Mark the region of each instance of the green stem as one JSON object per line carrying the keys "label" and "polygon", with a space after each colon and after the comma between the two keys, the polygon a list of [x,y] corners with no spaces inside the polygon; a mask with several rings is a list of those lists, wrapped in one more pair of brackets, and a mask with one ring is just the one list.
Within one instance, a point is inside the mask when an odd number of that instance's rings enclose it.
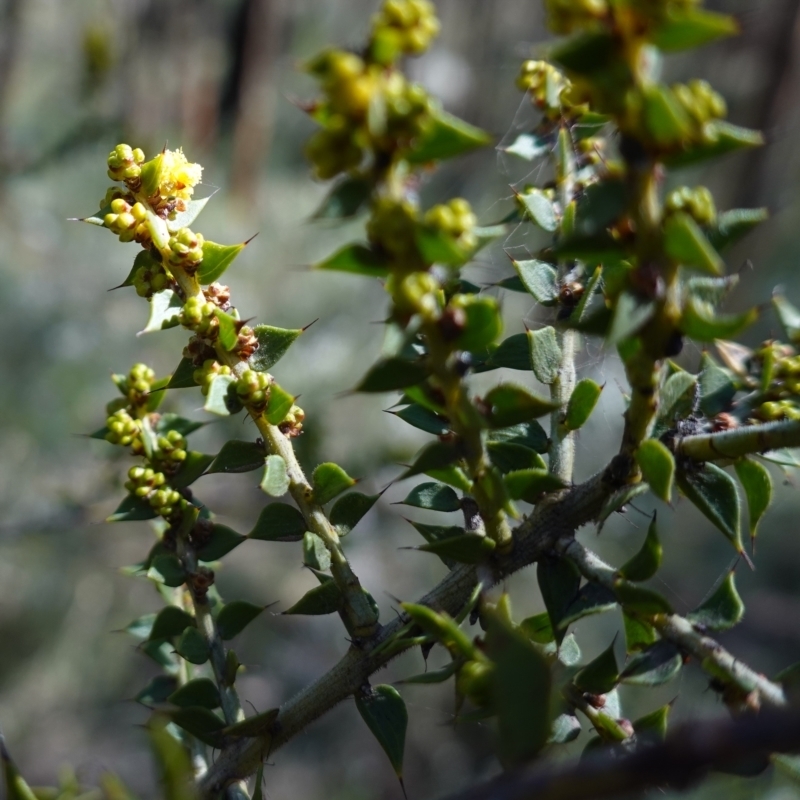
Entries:
{"label": "green stem", "polygon": [[[677,614],[645,614],[634,612],[635,616],[644,619],[658,631],[662,637],[697,658],[702,668],[714,677],[723,676],[725,681],[748,695],[753,692],[757,693],[762,704],[781,708],[788,704],[782,687],[753,670],[723,648],[717,641],[695,629],[689,621]],[[573,538],[560,541],[557,549],[572,560],[586,579],[614,591],[620,574]]]}
{"label": "green stem", "polygon": [[676,455],[703,462],[729,459],[733,460],[751,454],[758,454],[781,448],[800,447],[800,420],[789,420],[746,426],[726,431],[688,436],[677,439],[674,447]]}

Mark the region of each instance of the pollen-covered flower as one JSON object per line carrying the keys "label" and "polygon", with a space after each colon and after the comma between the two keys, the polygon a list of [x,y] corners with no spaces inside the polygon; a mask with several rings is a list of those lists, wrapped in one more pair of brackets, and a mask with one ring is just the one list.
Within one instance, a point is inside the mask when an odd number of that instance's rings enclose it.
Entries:
{"label": "pollen-covered flower", "polygon": [[167,150],[162,154],[161,173],[159,185],[159,194],[163,197],[174,197],[185,200],[191,199],[194,187],[200,182],[202,175],[202,168],[200,164],[188,162],[181,148],[174,151]]}

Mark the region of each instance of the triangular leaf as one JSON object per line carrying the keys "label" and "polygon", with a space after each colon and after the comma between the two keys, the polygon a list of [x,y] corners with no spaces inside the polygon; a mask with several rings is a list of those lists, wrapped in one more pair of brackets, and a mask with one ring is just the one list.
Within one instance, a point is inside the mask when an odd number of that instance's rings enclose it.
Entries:
{"label": "triangular leaf", "polygon": [[444,512],[451,512],[460,510],[461,502],[455,492],[448,486],[433,482],[418,484],[401,503],[403,504],[429,510]]}
{"label": "triangular leaf", "polygon": [[557,380],[561,364],[562,354],[556,335],[555,329],[550,325],[539,330],[533,330],[526,332],[529,346],[530,364],[537,379],[548,386],[552,384]]}
{"label": "triangular leaf", "polygon": [[269,455],[266,459],[264,476],[260,484],[261,488],[265,493],[274,497],[281,497],[288,491],[290,483],[287,471],[286,463],[282,457],[278,455]]}
{"label": "triangular leaf", "polygon": [[416,547],[419,551],[434,553],[443,559],[448,559],[460,563],[474,564],[481,563],[495,548],[495,541],[482,534],[468,531],[460,535],[444,539]]}
{"label": "triangular leaf", "polygon": [[204,562],[210,562],[218,560],[233,550],[247,538],[228,527],[214,522],[211,529],[211,533],[209,538],[197,551],[197,559]]}
{"label": "triangular leaf", "polygon": [[304,329],[284,329],[266,325],[258,325],[253,328],[253,333],[258,342],[258,347],[250,358],[248,363],[251,369],[260,372],[268,371],[285,355],[289,348],[302,333]]}
{"label": "triangular leaf", "polygon": [[547,558],[538,562],[537,569],[537,577],[540,590],[555,633],[556,642],[560,644],[564,637],[565,632],[561,627],[561,623],[566,615],[568,609],[578,596],[581,579],[580,574],[572,562],[565,558],[554,559]]}
{"label": "triangular leaf", "polygon": [[636,453],[636,460],[642,472],[642,476],[656,495],[665,502],[670,503],[671,494],[675,471],[675,460],[670,450],[659,439],[648,439],[641,444]]}
{"label": "triangular leaf", "polygon": [[367,246],[360,244],[350,244],[342,248],[324,260],[314,265],[314,269],[345,272],[370,277],[384,278],[389,274],[389,264],[385,256],[377,253]]}
{"label": "triangular leaf", "polygon": [[187,627],[182,634],[175,647],[176,652],[187,661],[193,664],[203,664],[208,660],[210,653],[209,645],[201,632],[196,627]]}
{"label": "triangular leaf", "polygon": [[431,123],[420,137],[416,140],[412,149],[403,156],[412,164],[418,164],[450,158],[491,143],[490,135],[439,108],[435,108],[431,113],[432,118]]}
{"label": "triangular leaf", "polygon": [[655,512],[649,527],[645,540],[640,550],[620,568],[619,572],[625,579],[633,581],[647,581],[656,574],[661,562],[663,550],[657,534],[656,517]]}
{"label": "triangular leaf", "polygon": [[188,627],[196,625],[193,617],[182,609],[175,606],[167,606],[157,614],[153,624],[149,636],[149,640],[167,639],[179,635]]}
{"label": "triangular leaf", "polygon": [[381,495],[374,495],[370,496],[357,492],[350,492],[337,500],[330,512],[330,520],[340,538],[348,535],[359,522],[368,512]]}
{"label": "triangular leaf", "polygon": [[603,388],[591,379],[585,378],[578,382],[569,399],[565,416],[564,425],[569,430],[578,430],[586,423],[600,397]]}
{"label": "triangular leaf", "polygon": [[511,261],[525,289],[542,305],[549,306],[557,302],[559,295],[557,280],[557,271],[553,265],[539,260]]}
{"label": "triangular leaf", "polygon": [[427,366],[422,362],[413,362],[398,358],[381,359],[371,368],[355,388],[355,392],[374,393],[393,391],[406,388],[420,383],[425,380],[429,373]]}
{"label": "triangular leaf", "polygon": [[219,634],[223,640],[228,640],[233,638],[237,635],[251,622],[263,612],[264,608],[245,601],[237,600],[225,604],[219,612],[216,621]]}
{"label": "triangular leaf", "polygon": [[179,322],[179,314],[183,307],[183,302],[180,297],[171,290],[167,289],[154,293],[150,301],[150,310],[148,322],[145,327],[140,333],[144,333],[168,329],[177,326]]}
{"label": "triangular leaf", "polygon": [[307,592],[299,601],[283,613],[287,615],[325,615],[337,612],[342,606],[344,599],[338,585],[332,580],[328,580]]}
{"label": "triangular leaf", "polygon": [[744,458],[735,463],[736,474],[744,490],[748,505],[750,537],[752,541],[756,537],[758,524],[761,518],[768,508],[772,498],[772,481],[768,470],[760,463],[752,459]]}
{"label": "triangular leaf", "polygon": [[326,462],[317,466],[312,474],[312,481],[314,489],[314,499],[320,505],[324,505],[349,488],[355,485],[356,481],[352,478],[339,466],[330,462]]}
{"label": "triangular leaf", "polygon": [[730,571],[711,596],[700,606],[686,617],[693,625],[715,631],[722,631],[730,629],[742,619],[745,609],[744,605],[735,587],[734,573]]}
{"label": "triangular leaf", "polygon": [[484,399],[489,410],[487,416],[490,427],[497,429],[510,427],[547,414],[558,408],[559,404],[533,394],[523,387],[511,384],[500,384],[489,391]]}
{"label": "triangular leaf", "polygon": [[621,676],[623,681],[628,684],[647,686],[657,686],[667,682],[675,677],[683,665],[683,657],[677,646],[667,640],[660,640],[635,655],[626,663]]}
{"label": "triangular leaf", "polygon": [[400,694],[394,687],[387,685],[380,685],[355,693],[355,704],[361,716],[387,755],[397,776],[402,779],[403,760],[408,716],[405,704]]}
{"label": "triangular leaf", "polygon": [[196,275],[198,281],[204,285],[211,284],[219,279],[246,245],[246,243],[231,245],[222,245],[205,239],[202,246],[203,258]]}
{"label": "triangular leaf", "polygon": [[565,482],[557,476],[552,474],[547,469],[535,468],[514,471],[507,473],[504,477],[505,484],[511,499],[520,500],[534,504],[538,502],[545,493],[557,491],[566,487]]}
{"label": "triangular leaf", "polygon": [[297,509],[284,503],[271,503],[262,510],[254,527],[248,535],[250,539],[269,541],[295,542],[302,540],[307,527],[304,517]]}
{"label": "triangular leaf", "polygon": [[254,442],[238,440],[229,440],[223,446],[207,470],[205,474],[222,473],[242,473],[256,470],[263,466],[266,453],[263,446]]}
{"label": "triangular leaf", "polygon": [[619,681],[619,671],[614,650],[614,641],[610,646],[591,662],[576,673],[574,680],[575,685],[582,691],[594,694],[605,694],[613,689]]}
{"label": "triangular leaf", "polygon": [[168,701],[174,705],[182,707],[197,706],[209,709],[214,709],[220,707],[220,694],[214,682],[207,678],[199,678],[190,681],[179,688],[168,696]]}
{"label": "triangular leaf", "polygon": [[553,201],[541,190],[534,187],[522,193],[516,195],[517,199],[522,205],[530,219],[534,221],[539,227],[548,232],[554,232],[559,224]]}

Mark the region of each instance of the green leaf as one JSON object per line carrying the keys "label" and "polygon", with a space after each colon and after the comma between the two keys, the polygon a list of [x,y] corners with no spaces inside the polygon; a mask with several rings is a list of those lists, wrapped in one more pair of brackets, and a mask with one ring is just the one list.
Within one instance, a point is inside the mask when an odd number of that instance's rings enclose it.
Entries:
{"label": "green leaf", "polygon": [[640,468],[644,479],[656,495],[666,503],[670,502],[675,470],[675,460],[670,450],[659,439],[648,439],[640,445],[636,453],[636,460]]}
{"label": "green leaf", "polygon": [[154,621],[149,636],[149,640],[167,639],[181,634],[187,627],[196,625],[193,617],[183,610],[175,606],[166,606],[157,615]]}
{"label": "green leaf", "polygon": [[780,322],[788,338],[794,342],[800,337],[800,311],[785,298],[779,294],[774,294],[772,298],[772,302]]}
{"label": "green leaf", "polygon": [[614,651],[614,641],[610,646],[591,662],[576,673],[573,679],[576,687],[582,691],[601,695],[610,692],[619,682],[620,675]]}
{"label": "green leaf", "polygon": [[233,550],[247,538],[228,527],[220,524],[213,523],[209,540],[197,550],[197,559],[204,562],[210,562],[218,560]]}
{"label": "green leaf", "polygon": [[714,275],[721,275],[724,271],[724,263],[693,218],[684,212],[679,212],[669,216],[664,223],[664,245],[666,253],[673,259],[686,266],[697,268],[704,272]]}
{"label": "green leaf", "polygon": [[350,244],[342,248],[326,259],[314,265],[314,269],[343,272],[370,277],[383,278],[389,274],[389,263],[385,256],[377,253],[364,244]]}
{"label": "green leaf", "polygon": [[532,641],[539,644],[547,644],[555,641],[555,637],[548,613],[542,612],[531,617],[524,619],[519,626],[520,630]]}
{"label": "green leaf", "polygon": [[748,505],[750,537],[753,541],[757,534],[757,529],[759,521],[768,508],[772,498],[772,482],[768,469],[754,459],[744,458],[734,464],[737,476],[744,490]]}
{"label": "green leaf", "polygon": [[715,631],[724,631],[733,627],[743,618],[745,607],[735,587],[734,573],[730,571],[711,596],[696,609],[686,616],[687,620],[696,626]]}
{"label": "green leaf", "polygon": [[165,800],[195,800],[195,777],[188,750],[166,727],[166,717],[158,716],[149,722],[148,729],[151,744],[159,766],[161,788]]}
{"label": "green leaf", "polygon": [[489,409],[488,420],[490,427],[497,429],[510,427],[550,413],[559,407],[559,404],[533,394],[523,387],[512,384],[501,384],[490,390],[484,398],[486,404]]}
{"label": "green leaf", "polygon": [[304,535],[303,540],[303,563],[312,569],[320,572],[331,569],[331,557],[329,552],[321,538],[312,532],[307,531]]}
{"label": "green leaf", "polygon": [[568,609],[577,597],[580,589],[581,576],[574,564],[566,558],[546,558],[537,563],[537,577],[539,586],[555,635],[556,642],[561,645],[565,631],[560,627]]}
{"label": "green leaf", "polygon": [[212,747],[220,747],[222,740],[222,730],[226,725],[215,713],[206,708],[196,706],[185,708],[178,708],[166,713],[173,723],[204,743]]}
{"label": "green leaf", "polygon": [[314,489],[314,499],[320,505],[324,505],[347,489],[355,485],[356,481],[352,478],[339,466],[329,461],[318,466],[311,475]]}
{"label": "green leaf", "polygon": [[558,661],[565,666],[570,667],[574,667],[580,662],[582,655],[574,634],[568,634],[558,646],[557,651]]}
{"label": "green leaf", "polygon": [[416,385],[425,380],[429,374],[429,370],[425,362],[413,362],[400,358],[389,358],[378,361],[367,373],[353,391],[368,393],[375,393],[393,391]]}
{"label": "green leaf", "polygon": [[251,622],[263,612],[264,608],[245,601],[237,600],[225,604],[219,612],[216,620],[217,628],[222,639],[227,641],[238,635]]}
{"label": "green leaf", "polygon": [[202,245],[203,258],[196,276],[198,281],[203,285],[208,285],[218,280],[228,268],[233,261],[248,243],[243,243],[232,245],[221,245],[206,239]]}
{"label": "green leaf", "polygon": [[135,638],[144,640],[149,638],[152,627],[157,615],[153,612],[142,616],[132,621],[132,622],[122,630]]}
{"label": "green leaf", "polygon": [[187,661],[193,664],[204,664],[208,659],[210,654],[209,645],[201,632],[195,627],[187,627],[182,634],[177,643],[175,649],[177,653]]}
{"label": "green leaf", "polygon": [[372,507],[380,496],[380,494],[371,496],[358,492],[350,492],[336,501],[330,512],[330,521],[339,536],[343,537],[349,534]]}
{"label": "green leaf", "polygon": [[634,335],[648,322],[655,312],[655,305],[653,301],[644,300],[628,291],[623,291],[617,299],[612,322],[606,336],[607,341],[609,345],[615,345]]}
{"label": "green leaf", "polygon": [[738,314],[726,315],[715,315],[713,306],[690,296],[685,306],[680,322],[680,328],[687,336],[697,341],[709,342],[718,339],[726,339],[734,337],[754,322],[759,316],[758,308],[752,308]]}
{"label": "green leaf", "polygon": [[733,209],[719,214],[715,223],[706,233],[710,243],[719,252],[730,247],[746,235],[751,230],[759,224],[767,220],[769,216],[768,210],[764,208],[756,208],[754,209]]}
{"label": "green leaf", "polygon": [[620,580],[615,583],[614,591],[618,601],[626,611],[648,615],[672,613],[672,607],[662,595],[650,589],[625,580]]}
{"label": "green leaf", "polygon": [[699,377],[701,399],[700,404],[701,409],[705,415],[711,417],[723,411],[727,411],[737,391],[737,387],[729,371],[723,368],[707,352],[701,357]]}
{"label": "green leaf", "polygon": [[672,704],[668,704],[634,721],[633,726],[637,741],[643,741],[658,742],[663,741],[666,736],[668,724],[668,719]]}
{"label": "green leaf", "polygon": [[527,161],[532,161],[546,155],[551,152],[553,145],[551,141],[546,137],[531,133],[525,133],[518,136],[510,146],[498,149],[504,152],[514,155]]}
{"label": "green leaf", "polygon": [[700,469],[689,471],[679,471],[676,476],[678,485],[686,497],[728,538],[739,553],[743,552],[740,531],[740,502],[735,482],[724,470],[712,463],[706,463]]}
{"label": "green leaf", "polygon": [[497,717],[500,756],[506,764],[520,764],[533,758],[546,744],[551,732],[550,714],[551,672],[545,658],[523,634],[515,630],[496,614],[489,619],[486,643],[487,650],[495,665],[492,675],[492,698]]}
{"label": "green leaf", "polygon": [[167,289],[154,293],[150,301],[148,322],[140,334],[172,328],[179,324],[179,314],[183,306],[183,302],[180,297],[171,290]]}
{"label": "green leaf", "polygon": [[229,474],[234,473],[243,473],[253,471],[262,467],[264,463],[265,455],[264,447],[254,442],[239,440],[228,440],[223,446],[206,471],[206,474],[223,473]]}
{"label": "green leaf", "polygon": [[491,143],[492,137],[487,133],[446,112],[439,107],[432,111],[431,124],[415,142],[411,150],[404,154],[405,160],[413,164],[418,164],[451,158]]}
{"label": "green leaf", "polygon": [[619,572],[625,579],[637,582],[649,580],[655,575],[661,563],[663,551],[657,532],[656,521],[656,514],[654,513],[653,518],[649,526],[645,540],[640,550],[620,568]]}
{"label": "green leaf", "polygon": [[489,441],[487,445],[487,449],[491,462],[504,474],[512,472],[530,469],[545,469],[546,465],[543,458],[535,451],[526,446],[514,443]]}
{"label": "green leaf", "polygon": [[499,306],[495,298],[487,297],[466,296],[460,308],[465,312],[465,321],[463,331],[456,340],[454,344],[456,348],[468,351],[479,351],[491,345],[501,335],[503,327]]}
{"label": "green leaf", "polygon": [[557,716],[553,722],[551,734],[548,740],[548,744],[565,744],[573,741],[580,735],[582,728],[580,721],[575,715],[567,713],[562,713]]}
{"label": "green leaf", "polygon": [[236,380],[232,375],[224,374],[217,374],[212,379],[206,399],[203,407],[205,411],[220,416],[227,416],[241,409],[241,404],[236,396],[235,387]]}
{"label": "green leaf", "polygon": [[659,145],[666,146],[674,145],[688,138],[691,132],[691,122],[687,114],[669,87],[658,84],[651,84],[642,90],[643,108],[643,115],[646,127],[653,138]]}
{"label": "green leaf", "polygon": [[586,378],[579,381],[575,387],[568,402],[564,425],[569,430],[577,430],[585,424],[599,399],[603,388],[591,379]]}
{"label": "green leaf", "polygon": [[445,418],[417,404],[412,404],[397,411],[390,411],[390,413],[416,428],[438,436],[444,435],[449,432],[449,421]]}
{"label": "green leaf", "polygon": [[657,634],[654,628],[648,623],[637,617],[633,617],[623,612],[623,618],[626,642],[626,651],[630,654],[641,650],[657,641]]}
{"label": "green leaf", "polygon": [[597,518],[600,531],[607,519],[614,513],[623,509],[632,499],[649,491],[649,485],[645,482],[625,486],[611,494],[605,502]]}
{"label": "green leaf", "polygon": [[618,46],[617,40],[608,33],[604,32],[579,33],[578,34],[560,42],[551,50],[549,56],[552,61],[561,65],[568,70],[576,72],[582,75],[595,75],[608,68],[612,65],[617,56]]}
{"label": "green leaf", "polygon": [[764,142],[761,132],[737,126],[723,120],[715,120],[704,124],[704,142],[686,150],[680,150],[663,160],[667,167],[674,168],[688,166],[707,159],[724,155],[741,149],[762,146]]}
{"label": "green leaf", "polygon": [[249,360],[250,368],[261,373],[269,370],[285,355],[289,348],[302,333],[304,329],[284,329],[266,325],[258,325],[253,328],[253,333],[258,342],[258,347]]}
{"label": "green leaf", "polygon": [[207,423],[193,421],[172,413],[163,413],[159,418],[154,427],[155,432],[160,435],[164,435],[168,432],[174,430],[186,437],[193,432],[205,426]]}
{"label": "green leaf", "polygon": [[360,176],[346,176],[337,182],[313,215],[312,219],[319,220],[339,220],[353,218],[365,207],[369,199],[373,186],[372,182]]}
{"label": "green leaf", "polygon": [[185,581],[187,576],[184,568],[177,556],[171,553],[155,556],[147,573],[147,577],[157,582],[173,588],[181,586]]}
{"label": "green leaf", "polygon": [[559,623],[560,629],[566,630],[569,625],[585,617],[612,610],[617,607],[617,602],[613,593],[607,588],[595,583],[589,582],[582,587],[575,598],[565,611],[563,616]]}
{"label": "green leaf", "polygon": [[267,494],[276,497],[281,497],[288,491],[290,483],[287,471],[286,463],[282,457],[278,455],[268,455],[265,461],[265,473],[260,485],[262,490]]}
{"label": "green leaf", "polygon": [[459,563],[474,564],[482,563],[495,548],[495,541],[482,534],[469,531],[455,536],[419,546],[417,550],[434,554],[443,559],[448,559]]}
{"label": "green leaf", "polygon": [[497,368],[505,368],[526,371],[531,370],[531,362],[528,343],[528,336],[524,333],[518,333],[511,336],[504,340],[490,355],[484,367],[480,371]]}
{"label": "green leaf", "polygon": [[269,541],[295,542],[302,540],[307,527],[304,517],[296,508],[283,503],[271,503],[262,510],[254,527],[248,535],[250,539]]}
{"label": "green leaf", "polygon": [[527,469],[510,472],[503,477],[510,497],[514,500],[522,500],[534,504],[538,502],[544,494],[565,488],[567,484],[557,476],[550,473],[545,469]]}
{"label": "green leaf", "polygon": [[[433,544],[453,538],[464,535],[465,531],[463,527],[455,526],[440,526],[421,523],[411,520],[407,520],[423,537],[428,544]],[[445,565],[450,569],[455,565],[456,561],[447,555],[436,553]]]}
{"label": "green leaf", "polygon": [[396,682],[402,684],[421,684],[425,685],[441,683],[446,681],[456,673],[461,665],[459,661],[453,661],[442,669],[428,671]]}
{"label": "green leaf", "polygon": [[669,426],[678,418],[685,416],[691,408],[691,403],[697,382],[697,377],[685,371],[679,371],[670,376],[664,383],[659,396],[659,406],[658,419],[663,421]]}
{"label": "green leaf", "polygon": [[542,305],[551,306],[557,302],[559,295],[557,280],[557,271],[551,264],[537,260],[511,261],[525,289]]}
{"label": "green leaf", "polygon": [[445,485],[433,482],[427,482],[416,486],[402,502],[402,504],[435,511],[448,512],[458,511],[461,507],[461,501],[453,490]]}
{"label": "green leaf", "polygon": [[663,19],[653,32],[653,45],[667,52],[672,52],[699,47],[723,37],[735,35],[740,32],[739,25],[735,18],[726,14],[717,13],[700,8],[687,7],[683,8],[669,8]]}
{"label": "green leaf", "polygon": [[534,420],[502,429],[491,431],[488,437],[490,442],[505,442],[524,446],[542,454],[548,451],[549,443],[548,436],[541,424]]}
{"label": "green leaf", "polygon": [[237,318],[215,307],[214,312],[219,324],[218,329],[218,341],[226,351],[230,352],[236,347],[238,340],[238,331],[242,324]]}
{"label": "green leaf", "polygon": [[213,192],[210,196],[203,198],[184,201],[185,210],[180,212],[176,212],[174,216],[166,219],[167,228],[170,233],[177,233],[182,227],[190,227],[216,192]]}
{"label": "green leaf", "polygon": [[183,358],[172,375],[166,389],[194,388],[198,385],[193,378],[195,369],[191,359],[187,358]]}
{"label": "green leaf", "polygon": [[120,504],[110,516],[106,518],[105,522],[134,521],[139,521],[153,519],[157,516],[150,505],[146,501],[132,495],[128,495]]}
{"label": "green leaf", "polygon": [[325,615],[337,612],[342,606],[344,600],[338,585],[331,579],[308,591],[296,604],[282,613],[286,615]]}
{"label": "green leaf", "polygon": [[516,195],[517,199],[522,205],[528,215],[539,227],[548,232],[554,232],[558,226],[558,220],[553,201],[541,190],[536,188],[532,188],[522,193]]}
{"label": "green leaf", "polygon": [[420,225],[416,231],[415,240],[419,251],[425,263],[440,264],[459,267],[466,263],[472,256],[473,248],[466,248],[454,237],[440,229],[430,228]]}
{"label": "green leaf", "polygon": [[167,698],[170,703],[180,707],[196,706],[211,709],[220,707],[220,694],[214,682],[207,678],[199,678],[190,681],[179,688]]}
{"label": "green leaf", "polygon": [[361,716],[387,755],[397,776],[402,780],[403,760],[408,717],[405,704],[400,694],[394,687],[387,685],[379,685],[357,692],[354,697],[356,706]]}
{"label": "green leaf", "polygon": [[175,692],[178,687],[178,682],[176,677],[168,675],[157,675],[137,694],[134,700],[146,706],[150,706],[163,703]]}
{"label": "green leaf", "polygon": [[683,666],[683,659],[678,647],[671,642],[664,640],[660,640],[638,653],[628,660],[621,674],[623,683],[644,686],[659,686],[674,678]]}
{"label": "green leaf", "polygon": [[189,451],[186,458],[182,463],[177,472],[171,477],[169,482],[172,487],[176,489],[182,489],[188,487],[203,475],[215,458],[214,456],[200,453],[195,451]]}
{"label": "green leaf", "polygon": [[2,762],[5,793],[4,791],[5,800],[39,800],[19,772],[6,747],[4,739],[0,735],[0,762]]}
{"label": "green leaf", "polygon": [[268,404],[265,412],[265,416],[269,424],[274,425],[280,425],[285,419],[294,404],[295,397],[289,393],[277,384],[273,383],[270,388]]}
{"label": "green leaf", "polygon": [[527,332],[529,350],[530,366],[538,380],[547,385],[551,385],[557,380],[561,366],[562,352],[557,340],[555,329],[551,325],[538,330],[531,330]]}
{"label": "green leaf", "polygon": [[226,727],[223,732],[226,737],[239,738],[254,738],[268,733],[272,730],[273,725],[279,714],[279,709],[275,708],[262,712],[232,725]]}
{"label": "green leaf", "polygon": [[412,476],[429,473],[434,470],[444,469],[460,458],[459,450],[453,444],[441,442],[434,442],[424,447],[417,456],[414,462],[397,480],[402,480]]}
{"label": "green leaf", "polygon": [[177,675],[179,671],[178,660],[170,643],[162,641],[152,642],[143,642],[139,649],[142,653],[150,658],[165,671],[172,675]]}

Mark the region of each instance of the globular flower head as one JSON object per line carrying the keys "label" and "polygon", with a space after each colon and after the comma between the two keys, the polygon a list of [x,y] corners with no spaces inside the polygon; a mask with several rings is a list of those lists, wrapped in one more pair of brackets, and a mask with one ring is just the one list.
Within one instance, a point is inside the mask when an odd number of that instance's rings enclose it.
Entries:
{"label": "globular flower head", "polygon": [[161,177],[159,193],[162,197],[176,197],[180,199],[187,200],[191,198],[195,186],[200,182],[202,175],[202,168],[200,164],[188,162],[181,148],[174,151],[167,150],[162,154]]}

